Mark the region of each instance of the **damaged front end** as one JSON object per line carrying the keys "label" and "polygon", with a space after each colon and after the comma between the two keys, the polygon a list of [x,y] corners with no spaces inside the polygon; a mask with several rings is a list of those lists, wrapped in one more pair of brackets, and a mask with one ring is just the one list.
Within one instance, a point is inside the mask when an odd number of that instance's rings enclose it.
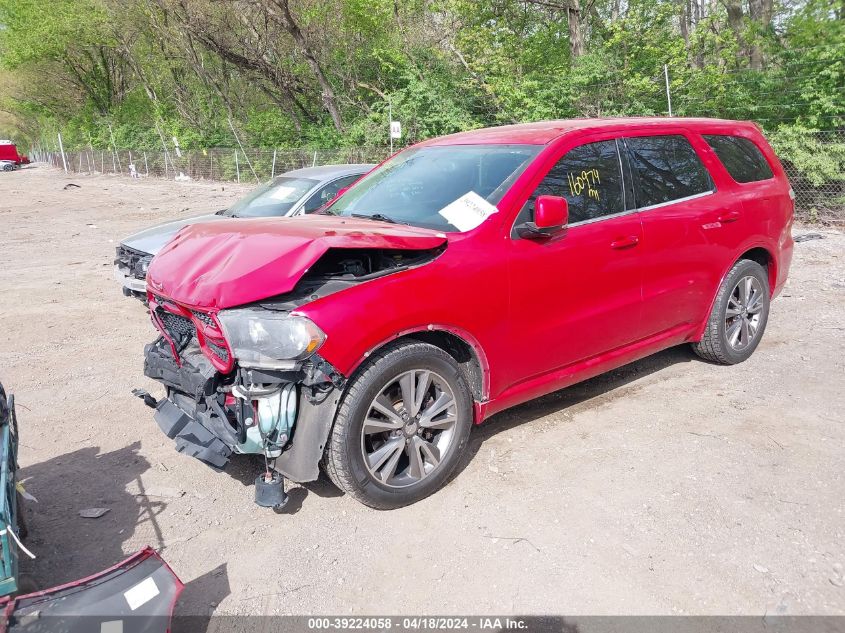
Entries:
{"label": "damaged front end", "polygon": [[156,409],[155,418],[162,431],[176,443],[176,451],[196,458],[217,469],[224,468],[233,454],[263,455],[283,475],[296,482],[314,481],[319,475],[319,464],[346,378],[319,355],[319,348],[327,336],[310,320],[294,313],[299,306],[357,284],[433,259],[441,249],[406,252],[384,249],[330,249],[289,292],[245,307],[211,311],[190,308],[151,292],[148,297],[151,316],[162,337],[145,347],[144,373],[167,387],[167,397],[157,401],[143,392],[137,393]]}
{"label": "damaged front end", "polygon": [[[167,387],[167,397],[157,401],[145,398],[156,409],[155,418],[162,431],[176,442],[177,451],[195,457],[217,469],[224,469],[232,454],[257,454],[275,461],[274,468],[292,480],[301,482],[315,480],[318,475],[318,464],[345,379],[314,352],[321,341],[316,332],[308,332],[302,318],[260,308],[224,311],[213,315],[187,309],[150,294],[150,306],[153,319],[163,336],[145,348],[145,374]],[[275,326],[274,337],[286,337],[282,344],[248,347],[249,337],[269,337]],[[234,363],[235,354],[246,361]]]}
{"label": "damaged front end", "polygon": [[296,221],[239,221],[238,231],[224,230],[215,224],[188,226],[155,257],[148,273],[148,299],[151,317],[162,337],[145,348],[145,374],[166,386],[167,397],[159,401],[144,393],[139,393],[156,411],[155,418],[162,430],[175,441],[177,450],[197,458],[217,469],[224,468],[233,454],[262,454],[267,461],[264,483],[270,483],[272,469],[296,482],[315,481],[346,378],[319,354],[326,335],[318,325],[297,311],[303,306],[357,285],[431,262],[446,250],[446,237],[428,230],[388,225],[381,227],[368,220],[304,216]]}

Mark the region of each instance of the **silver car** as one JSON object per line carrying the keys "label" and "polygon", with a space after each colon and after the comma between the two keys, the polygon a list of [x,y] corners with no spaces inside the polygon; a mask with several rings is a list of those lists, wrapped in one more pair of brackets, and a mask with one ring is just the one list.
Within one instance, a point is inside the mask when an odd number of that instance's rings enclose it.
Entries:
{"label": "silver car", "polygon": [[294,216],[313,212],[336,196],[341,189],[349,186],[373,168],[373,164],[349,164],[320,166],[289,171],[267,182],[236,202],[230,208],[214,213],[163,223],[141,231],[124,239],[117,248],[114,270],[115,276],[122,285],[124,295],[146,300],[146,272],[152,258],[180,229],[190,224],[234,218]]}

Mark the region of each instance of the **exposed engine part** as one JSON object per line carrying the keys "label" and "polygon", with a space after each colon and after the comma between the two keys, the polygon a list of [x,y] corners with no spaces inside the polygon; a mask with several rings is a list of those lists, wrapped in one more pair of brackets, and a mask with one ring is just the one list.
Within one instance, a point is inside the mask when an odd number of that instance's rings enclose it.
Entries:
{"label": "exposed engine part", "polygon": [[319,475],[318,466],[346,378],[329,363],[316,354],[291,369],[280,370],[244,368],[225,374],[218,372],[193,340],[179,354],[179,363],[174,357],[170,345],[161,338],[145,348],[145,374],[167,386],[167,396],[158,400],[140,389],[135,394],[156,409],[155,418],[163,432],[176,442],[177,451],[196,457],[216,469],[224,469],[232,453],[262,454],[267,462],[267,470],[274,470],[297,482],[313,481]]}
{"label": "exposed engine part", "polygon": [[312,279],[338,277],[366,277],[393,271],[399,268],[405,268],[430,261],[444,250],[443,246],[436,249],[424,250],[374,249],[346,249],[334,248],[327,250],[323,256],[313,265],[303,279]]}
{"label": "exposed engine part", "polygon": [[274,310],[292,310],[304,304],[345,289],[353,285],[395,272],[429,263],[445,251],[445,245],[433,249],[423,250],[382,249],[356,249],[334,248],[328,250],[299,281],[291,292],[259,302],[262,308]]}
{"label": "exposed engine part", "polygon": [[251,385],[247,387],[240,385],[232,385],[232,395],[241,401],[241,406],[245,410],[252,410],[255,415],[242,419],[246,432],[244,440],[235,447],[237,453],[262,454],[269,458],[278,458],[291,436],[297,413],[297,399],[296,386],[292,383],[284,383],[280,385]]}
{"label": "exposed engine part", "polygon": [[280,511],[288,503],[289,498],[285,491],[284,482],[284,478],[279,472],[268,470],[256,477],[255,484],[255,500],[256,504],[262,507],[268,507],[272,508],[276,511]]}

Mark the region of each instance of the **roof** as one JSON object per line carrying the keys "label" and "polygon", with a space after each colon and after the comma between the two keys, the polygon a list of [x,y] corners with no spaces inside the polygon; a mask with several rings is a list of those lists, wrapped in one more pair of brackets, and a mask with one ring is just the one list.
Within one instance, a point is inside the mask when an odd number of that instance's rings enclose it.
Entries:
{"label": "roof", "polygon": [[298,177],[318,179],[322,180],[335,178],[350,175],[364,174],[370,171],[376,165],[372,164],[340,164],[338,165],[327,165],[303,168],[286,172],[280,175],[287,177]]}
{"label": "roof", "polygon": [[478,129],[440,137],[421,144],[429,146],[445,145],[505,143],[538,145],[546,144],[566,133],[577,130],[600,130],[617,128],[677,125],[703,128],[730,125],[754,125],[750,123],[707,118],[665,117],[622,117],[618,118],[583,118],[543,121]]}

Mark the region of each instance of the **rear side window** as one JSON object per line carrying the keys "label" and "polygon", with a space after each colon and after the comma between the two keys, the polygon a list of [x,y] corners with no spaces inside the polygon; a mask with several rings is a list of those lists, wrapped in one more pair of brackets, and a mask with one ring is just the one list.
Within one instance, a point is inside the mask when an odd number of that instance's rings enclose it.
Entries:
{"label": "rear side window", "polygon": [[725,135],[704,135],[704,138],[715,152],[733,179],[740,183],[746,183],[765,180],[772,178],[773,174],[769,165],[759,148],[750,140],[741,137]]}
{"label": "rear side window", "polygon": [[635,174],[638,182],[637,201],[640,208],[661,204],[712,191],[713,184],[710,176],[694,149],[686,138],[680,135],[664,135],[665,136],[630,137],[625,139],[631,167]]}
{"label": "rear side window", "polygon": [[[539,195],[551,195],[565,197],[568,203],[570,224],[596,219],[605,216],[623,212],[625,208],[623,190],[623,181],[616,141],[610,140],[582,145],[571,150],[555,164],[532,195],[526,205],[532,218],[534,202]],[[524,217],[526,208],[520,216]]]}

